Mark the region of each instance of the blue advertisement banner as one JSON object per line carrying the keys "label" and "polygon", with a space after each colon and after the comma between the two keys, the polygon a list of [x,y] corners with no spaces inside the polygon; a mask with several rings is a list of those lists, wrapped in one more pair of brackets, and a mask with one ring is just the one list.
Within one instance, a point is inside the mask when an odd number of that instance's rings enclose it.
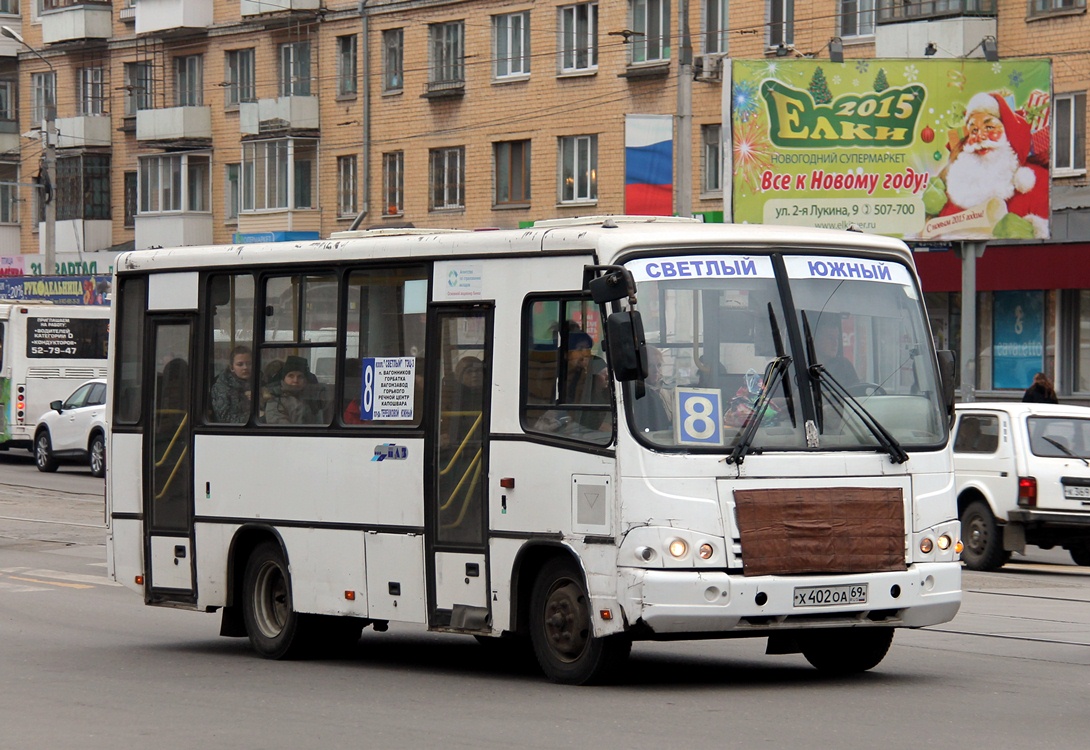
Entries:
{"label": "blue advertisement banner", "polygon": [[110,305],[109,291],[111,282],[110,274],[88,276],[20,276],[0,277],[0,301],[15,302],[47,301],[55,304],[78,305]]}
{"label": "blue advertisement banner", "polygon": [[1040,291],[998,291],[993,293],[993,335],[992,339],[993,369],[993,389],[1025,389],[1032,383],[1034,374],[1043,370],[1044,306],[1044,293]]}

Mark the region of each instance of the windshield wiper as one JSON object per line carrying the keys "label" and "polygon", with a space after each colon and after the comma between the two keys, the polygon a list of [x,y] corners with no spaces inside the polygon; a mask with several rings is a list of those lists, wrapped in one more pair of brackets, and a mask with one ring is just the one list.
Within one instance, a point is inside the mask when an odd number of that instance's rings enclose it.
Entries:
{"label": "windshield wiper", "polygon": [[[811,391],[814,404],[817,433],[821,434],[824,430],[823,422],[824,418],[822,395],[820,384],[820,378],[811,378]],[[811,328],[805,310],[801,314],[805,341],[806,355],[811,367],[817,364],[816,350]]]}
{"label": "windshield wiper", "polygon": [[884,451],[889,454],[891,462],[899,464],[907,461],[910,457],[894,436],[820,363],[810,365],[809,372],[812,378],[827,383],[831,394],[852,411],[875,437]]}
{"label": "windshield wiper", "polygon": [[1050,437],[1042,436],[1041,439],[1051,444],[1070,457],[1080,459],[1085,465],[1090,466],[1090,461],[1072,451],[1062,443]]}
{"label": "windshield wiper", "polygon": [[[776,317],[771,301],[767,305],[771,330],[777,358],[782,358],[786,356]],[[793,396],[790,383],[790,378],[784,376],[783,380],[784,398],[792,426],[796,426]]]}
{"label": "windshield wiper", "polygon": [[785,355],[776,357],[767,366],[763,378],[764,384],[742,428],[742,432],[730,455],[726,459],[726,463],[741,464],[749,451],[757,431],[764,417],[764,411],[778,382],[784,377],[791,359]]}

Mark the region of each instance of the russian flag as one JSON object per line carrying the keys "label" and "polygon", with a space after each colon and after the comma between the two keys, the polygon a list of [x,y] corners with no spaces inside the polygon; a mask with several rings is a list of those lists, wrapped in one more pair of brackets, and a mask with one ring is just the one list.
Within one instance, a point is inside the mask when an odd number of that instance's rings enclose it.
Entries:
{"label": "russian flag", "polygon": [[635,215],[673,215],[673,166],[672,143],[673,115],[625,115],[625,213]]}

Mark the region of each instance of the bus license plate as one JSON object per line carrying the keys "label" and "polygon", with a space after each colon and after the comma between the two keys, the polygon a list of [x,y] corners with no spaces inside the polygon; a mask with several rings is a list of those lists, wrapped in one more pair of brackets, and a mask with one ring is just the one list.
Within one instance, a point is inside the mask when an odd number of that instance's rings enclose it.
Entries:
{"label": "bus license plate", "polygon": [[846,585],[810,587],[795,587],[794,592],[794,607],[817,607],[852,604],[861,604],[867,602],[868,584],[848,584]]}
{"label": "bus license plate", "polygon": [[1090,486],[1086,486],[1064,485],[1064,494],[1066,498],[1083,499],[1090,499]]}

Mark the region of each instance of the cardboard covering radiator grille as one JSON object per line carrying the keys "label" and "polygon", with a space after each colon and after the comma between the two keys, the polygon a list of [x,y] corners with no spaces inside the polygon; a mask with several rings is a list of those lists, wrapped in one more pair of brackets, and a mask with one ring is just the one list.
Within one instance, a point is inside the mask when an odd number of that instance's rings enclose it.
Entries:
{"label": "cardboard covering radiator grille", "polygon": [[880,572],[905,570],[905,519],[901,488],[835,488],[775,489],[738,490],[734,493],[742,554],[744,575]]}

